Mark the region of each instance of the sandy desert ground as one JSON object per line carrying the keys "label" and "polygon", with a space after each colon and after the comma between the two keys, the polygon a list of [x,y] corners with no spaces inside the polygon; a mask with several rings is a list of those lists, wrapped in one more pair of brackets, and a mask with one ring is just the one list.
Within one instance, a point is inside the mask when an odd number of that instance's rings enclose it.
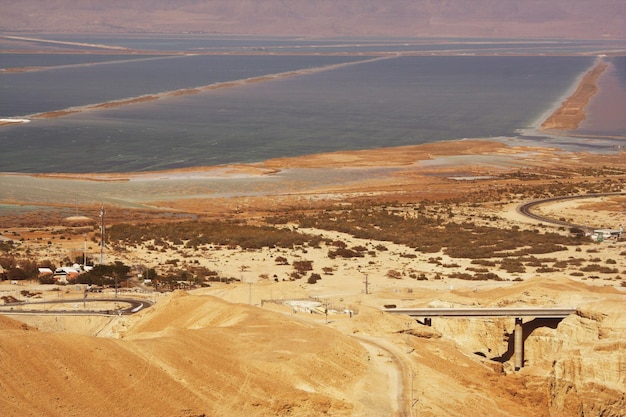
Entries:
{"label": "sandy desert ground", "polygon": [[[385,245],[386,251],[372,251],[364,258],[330,259],[329,246],[248,250],[224,247],[188,249],[175,245],[158,253],[148,248],[150,241],[126,251],[107,251],[107,260],[155,267],[176,256],[241,281],[231,283],[213,282],[210,287],[185,291],[132,293],[157,304],[133,316],[1,316],[0,359],[3,365],[0,396],[4,415],[96,416],[101,415],[173,416],[296,415],[373,416],[411,415],[518,416],[622,415],[625,395],[624,364],[626,246],[623,241],[587,242],[540,257],[546,260],[520,274],[497,271],[503,281],[472,281],[449,277],[472,268],[471,260],[438,254],[440,262],[432,263],[433,254],[420,253],[405,245],[361,239],[339,231],[301,228],[299,232],[323,236],[327,242],[342,241],[349,247]],[[203,201],[169,203],[167,210],[184,209],[214,219],[220,206],[222,217],[260,222],[264,215],[282,211],[311,213],[326,207],[347,209],[365,199],[376,205],[395,200],[398,207],[424,199],[442,200],[488,190],[512,183],[537,186],[554,183],[556,171],[570,173],[557,181],[585,184],[609,181],[623,184],[626,161],[622,153],[597,156],[536,149],[529,161],[519,156],[530,152],[496,144],[458,142],[455,154],[491,154],[495,165],[451,165],[449,143],[444,151],[434,145],[396,151],[399,158],[390,158],[394,151],[342,153],[288,161],[268,161],[263,169],[306,164],[310,167],[344,165],[347,158],[354,167],[380,163],[380,156],[403,167],[387,179],[357,184],[339,184],[333,189],[301,189],[296,193],[212,204],[203,212]],[[383,312],[385,304],[401,307],[508,306],[574,307],[578,311],[554,327],[538,327],[526,336],[524,368],[516,372],[508,352],[514,319],[434,319],[432,326],[424,326],[409,317]],[[556,202],[539,206],[535,211],[549,217],[567,218],[572,223],[614,228],[623,223],[626,197],[621,195]],[[24,227],[8,222],[2,236],[20,237],[20,250],[33,256],[65,255],[83,244],[83,236],[69,233],[73,226],[60,225],[66,236],[60,239],[57,226]],[[455,218],[487,217],[493,227],[569,231],[528,219],[516,211],[521,199],[452,205]],[[81,297],[83,288],[16,285],[5,283],[0,291],[21,299],[24,288],[47,299]],[[314,284],[289,278],[294,260],[310,260],[322,278]],[[318,300],[321,310],[310,312],[302,305],[287,300]],[[612,273],[579,272],[589,265],[610,265]],[[587,170],[610,166],[614,175],[581,174]],[[121,222],[130,209],[111,210],[111,222]],[[536,180],[511,179],[510,172],[536,173]],[[545,169],[540,160],[558,160],[558,170]],[[471,174],[482,179],[449,179],[459,173]],[[539,269],[566,260],[564,269]],[[426,168],[413,160],[440,160]],[[276,256],[288,258],[288,265],[276,265]],[[410,278],[423,273],[427,280]],[[390,269],[401,273],[390,279]]]}
{"label": "sandy desert ground", "polygon": [[[218,199],[210,195],[162,200],[153,195],[148,209],[133,209],[123,205],[107,207],[107,224],[164,224],[179,216],[261,225],[270,217],[291,216],[285,228],[321,238],[321,244],[255,249],[216,244],[191,247],[172,241],[157,245],[154,238],[131,246],[109,241],[105,261],[156,269],[160,274],[201,266],[226,279],[210,282],[210,287],[160,292],[149,286],[137,286],[122,294],[155,303],[134,315],[6,315],[11,306],[0,305],[0,410],[3,416],[350,416],[622,416],[626,407],[626,241],[617,239],[598,242],[586,237],[556,250],[524,257],[522,270],[505,269],[503,260],[511,254],[495,253],[480,265],[470,258],[450,256],[445,247],[435,253],[415,250],[414,246],[395,241],[358,237],[355,229],[304,227],[293,222],[299,217],[322,218],[328,214],[345,215],[363,208],[403,216],[425,213],[440,218],[442,234],[447,223],[490,227],[490,231],[520,231],[568,236],[578,227],[559,226],[525,217],[516,210],[523,202],[559,195],[612,191],[611,195],[551,202],[534,208],[534,213],[587,228],[616,228],[626,223],[626,156],[623,151],[600,154],[575,153],[554,149],[518,147],[493,141],[462,141],[400,148],[337,153],[268,161],[259,164],[140,175],[145,181],[156,174],[161,182],[181,175],[196,178],[243,174],[280,182],[280,191]],[[0,216],[2,243],[14,242],[1,256],[58,261],[87,249],[92,256],[98,256],[98,207],[71,207],[81,215],[64,218],[68,207],[39,201],[46,210]],[[512,346],[514,318],[434,318],[430,327],[407,316],[384,311],[389,307],[568,307],[577,311],[560,321],[524,320],[524,366],[516,371]],[[69,307],[81,313],[84,287],[6,281],[0,284],[0,296],[22,300],[78,300]],[[321,280],[293,279],[294,262],[308,260]],[[348,248],[366,248],[364,256],[345,258],[328,256],[340,241]],[[83,181],[129,180],[129,173],[105,177],[94,175],[80,177]],[[45,176],[48,185],[64,189],[66,176]],[[342,181],[344,170],[356,170],[358,180]],[[322,186],[314,178],[324,175],[338,180]],[[495,274],[499,279],[466,279],[481,274]],[[289,174],[307,169],[309,180]],[[115,297],[113,289],[96,296]],[[517,251],[525,242],[514,242]],[[17,200],[3,203],[28,204]]]}

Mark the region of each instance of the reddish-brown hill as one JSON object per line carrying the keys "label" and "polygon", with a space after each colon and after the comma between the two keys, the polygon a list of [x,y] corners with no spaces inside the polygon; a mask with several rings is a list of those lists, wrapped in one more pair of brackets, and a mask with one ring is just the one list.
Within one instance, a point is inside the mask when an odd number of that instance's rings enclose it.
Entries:
{"label": "reddish-brown hill", "polygon": [[420,0],[291,0],[287,2],[283,0],[185,0],[83,1],[59,0],[43,2],[39,0],[22,0],[18,2],[5,2],[0,19],[0,31],[106,32],[189,32],[295,35],[452,36],[507,37],[533,37],[550,36],[584,38],[626,37],[626,6],[624,2],[611,0],[560,0],[542,1],[496,0],[442,1]]}

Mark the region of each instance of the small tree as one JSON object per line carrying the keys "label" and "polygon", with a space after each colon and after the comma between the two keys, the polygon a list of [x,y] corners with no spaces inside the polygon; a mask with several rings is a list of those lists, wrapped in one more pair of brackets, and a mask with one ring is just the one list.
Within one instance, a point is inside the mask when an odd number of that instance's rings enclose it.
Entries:
{"label": "small tree", "polygon": [[402,273],[396,270],[389,270],[386,275],[388,278],[397,279],[401,279],[402,277]]}
{"label": "small tree", "polygon": [[53,284],[55,283],[54,276],[49,274],[47,275],[43,275],[39,277],[39,283],[42,284]]}
{"label": "small tree", "polygon": [[38,267],[36,262],[31,260],[24,260],[20,261],[20,268],[24,271],[26,275],[26,279],[34,279],[38,278],[39,272]]}
{"label": "small tree", "polygon": [[307,283],[311,284],[315,284],[317,281],[321,279],[321,278],[320,274],[316,273],[312,273],[309,278],[308,277]]}
{"label": "small tree", "polygon": [[275,260],[276,264],[281,265],[287,265],[289,264],[288,259],[282,256],[279,256],[275,258]]}
{"label": "small tree", "polygon": [[313,261],[303,260],[301,261],[294,261],[293,264],[294,269],[300,274],[304,274],[306,271],[310,271],[313,270]]}
{"label": "small tree", "polygon": [[125,265],[121,261],[117,261],[113,264],[107,265],[97,265],[90,271],[86,273],[78,275],[75,282],[80,284],[99,285],[115,285],[127,279],[128,275],[130,271],[130,267]]}
{"label": "small tree", "polygon": [[298,272],[294,271],[289,275],[291,281],[292,280],[296,280],[301,278],[301,276]]}
{"label": "small tree", "polygon": [[22,269],[18,267],[11,267],[13,268],[9,268],[6,272],[6,275],[8,280],[26,280],[28,277],[25,271]]}
{"label": "small tree", "polygon": [[56,268],[55,265],[49,260],[43,260],[39,262],[38,266],[41,268],[48,268],[52,270],[53,272]]}

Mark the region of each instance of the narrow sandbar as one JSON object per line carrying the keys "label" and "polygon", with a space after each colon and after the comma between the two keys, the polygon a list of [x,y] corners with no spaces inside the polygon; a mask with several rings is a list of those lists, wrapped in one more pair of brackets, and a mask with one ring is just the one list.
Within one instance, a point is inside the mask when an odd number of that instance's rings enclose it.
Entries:
{"label": "narrow sandbar", "polygon": [[585,118],[585,107],[598,90],[597,81],[600,76],[609,65],[602,61],[598,61],[598,63],[584,76],[573,94],[568,97],[555,112],[550,115],[541,125],[540,130],[543,131],[557,130],[561,131],[574,130],[578,128],[580,124]]}
{"label": "narrow sandbar", "polygon": [[62,117],[81,112],[121,107],[123,106],[156,100],[167,97],[174,97],[200,93],[200,92],[245,85],[254,83],[270,81],[275,79],[298,76],[336,69],[341,67],[375,61],[382,59],[388,59],[398,56],[394,55],[365,59],[361,61],[334,64],[321,67],[302,69],[273,74],[267,74],[245,79],[226,81],[198,87],[181,89],[140,96],[81,106],[45,112],[29,115],[30,119],[55,118]]}

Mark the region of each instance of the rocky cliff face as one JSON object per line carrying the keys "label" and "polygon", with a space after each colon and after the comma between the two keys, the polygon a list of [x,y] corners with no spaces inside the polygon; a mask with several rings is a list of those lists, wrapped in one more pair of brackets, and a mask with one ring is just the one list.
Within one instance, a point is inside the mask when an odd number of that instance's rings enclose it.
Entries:
{"label": "rocky cliff face", "polygon": [[[553,417],[591,416],[614,417],[623,416],[626,409],[626,316],[623,312],[626,305],[622,296],[609,298],[605,301],[587,305],[579,309],[577,313],[562,320],[533,320],[524,323],[524,368],[518,373],[544,379],[545,383],[540,389],[545,391],[550,400],[550,412]],[[433,319],[433,328],[440,332],[444,338],[451,338],[463,349],[470,350],[478,355],[503,362],[503,370],[508,373],[514,373],[513,364],[514,359],[512,343],[513,339],[514,319]]]}
{"label": "rocky cliff face", "polygon": [[551,407],[555,417],[566,416],[596,416],[611,417],[623,416],[626,409],[626,332],[626,317],[623,312],[626,303],[607,303],[593,305],[580,309],[577,315],[565,319],[555,333],[555,339],[562,344],[552,364],[549,379],[551,395]]}

